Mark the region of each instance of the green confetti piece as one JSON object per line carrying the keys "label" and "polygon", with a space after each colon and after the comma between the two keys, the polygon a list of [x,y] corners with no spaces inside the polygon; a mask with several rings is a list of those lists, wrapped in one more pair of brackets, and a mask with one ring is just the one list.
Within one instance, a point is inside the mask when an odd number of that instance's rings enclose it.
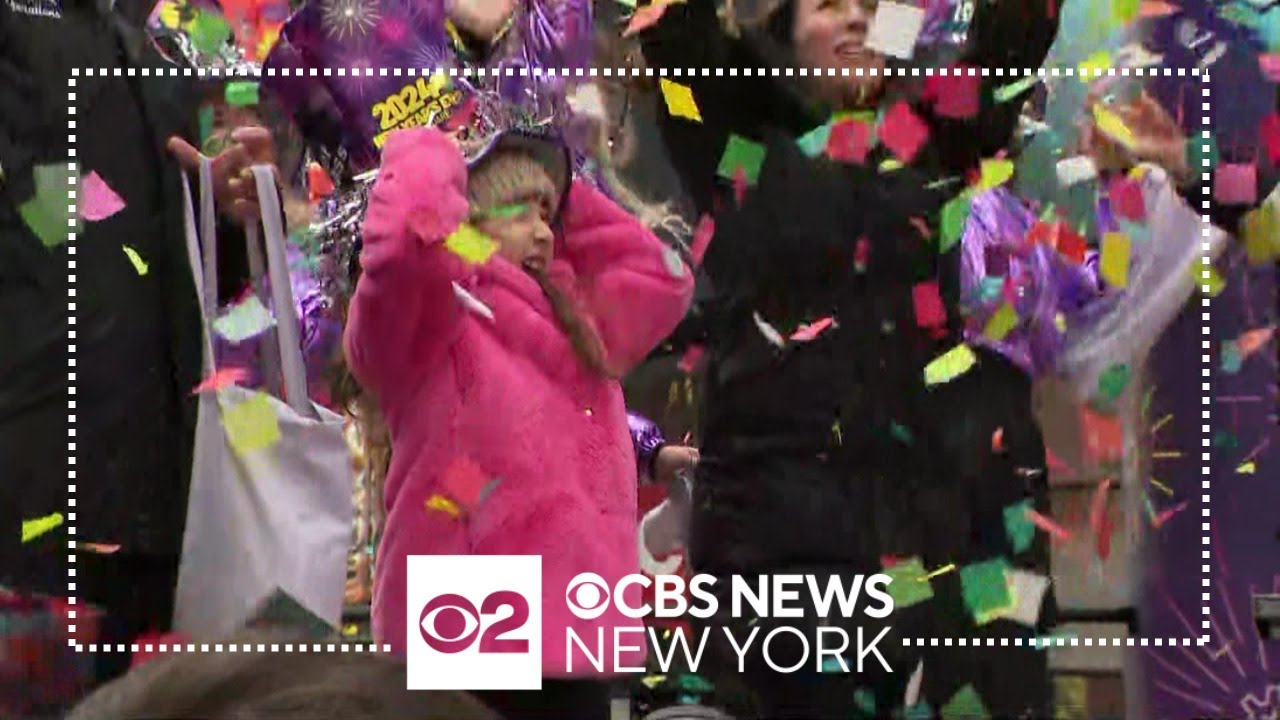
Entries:
{"label": "green confetti piece", "polygon": [[807,157],[815,158],[823,154],[828,144],[833,123],[829,122],[811,130],[798,138],[797,143]]}
{"label": "green confetti piece", "polygon": [[1137,16],[1140,8],[1140,4],[1139,0],[1112,0],[1111,12],[1113,21],[1118,25],[1123,25],[1132,22]]}
{"label": "green confetti piece", "polygon": [[906,445],[912,445],[914,441],[913,435],[907,427],[891,420],[890,425],[890,434],[896,439]]}
{"label": "green confetti piece", "polygon": [[748,183],[752,185],[756,183],[766,155],[766,150],[764,146],[732,133],[727,143],[716,173],[721,177],[732,180],[737,170],[741,168]]}
{"label": "green confetti piece", "polygon": [[854,702],[858,710],[870,717],[877,717],[876,712],[877,707],[874,695],[871,691],[864,688],[860,688],[854,692]]}
{"label": "green confetti piece", "polygon": [[999,558],[992,560],[961,567],[960,573],[964,603],[975,617],[987,616],[1009,607],[1014,601],[1009,589],[1005,573],[1007,565],[1005,560]]}
{"label": "green confetti piece", "polygon": [[1122,393],[1129,383],[1131,376],[1131,371],[1127,364],[1122,363],[1111,366],[1099,376],[1097,392],[1099,399],[1109,404],[1115,401]]}
{"label": "green confetti piece", "polygon": [[[70,210],[72,199],[69,191],[78,189],[78,173],[67,168],[67,163],[35,165],[32,170],[35,189],[33,197],[19,205],[19,213],[23,220],[45,247],[51,249],[67,242],[71,232],[80,232],[81,224],[78,215],[73,216]],[[68,224],[71,220],[75,221],[74,228]]]}
{"label": "green confetti piece", "polygon": [[1017,326],[1019,319],[1016,311],[1010,303],[1006,302],[988,319],[983,332],[984,336],[993,340],[1002,340]]}
{"label": "green confetti piece", "polygon": [[1029,499],[1006,507],[1003,512],[1005,531],[1015,553],[1020,553],[1030,548],[1035,535],[1035,525],[1027,516],[1028,511],[1033,509],[1032,503]]}
{"label": "green confetti piece", "polygon": [[688,694],[680,694],[677,699],[677,703],[684,705],[695,705],[699,704],[699,699],[697,696]]}
{"label": "green confetti piece", "polygon": [[[1220,160],[1219,151],[1215,137],[1211,135],[1207,138],[1203,138],[1203,132],[1194,134],[1186,141],[1186,148],[1188,164],[1191,170],[1196,173],[1208,172],[1216,168]],[[1210,162],[1207,166],[1202,163],[1206,159]]]}
{"label": "green confetti piece", "polygon": [[255,82],[238,81],[227,83],[224,92],[224,97],[227,104],[233,106],[253,106],[259,104],[259,84]]}
{"label": "green confetti piece", "polygon": [[214,320],[213,327],[218,334],[233,344],[238,344],[262,333],[276,325],[276,320],[256,295],[250,295],[246,300],[232,307],[223,315]]}
{"label": "green confetti piece", "polygon": [[991,718],[979,695],[972,685],[964,685],[940,710],[940,717],[944,720],[973,720]]}
{"label": "green confetti piece", "polygon": [[1215,434],[1212,442],[1214,447],[1222,447],[1230,449],[1236,449],[1239,445],[1238,439],[1233,434],[1223,431],[1221,431]]}
{"label": "green confetti piece", "polygon": [[205,103],[198,112],[199,136],[200,145],[203,146],[213,133],[213,129],[215,114],[213,106]]}
{"label": "green confetti piece", "polygon": [[930,362],[924,369],[925,382],[927,386],[948,382],[965,373],[976,363],[977,357],[969,347],[962,343]]}
{"label": "green confetti piece", "polygon": [[223,48],[231,36],[231,29],[226,21],[220,14],[200,9],[196,14],[189,27],[188,33],[193,47],[202,54],[218,54]]}
{"label": "green confetti piece", "polygon": [[938,251],[945,254],[961,237],[970,214],[971,202],[970,196],[966,193],[958,196],[944,205],[941,212],[940,245]]}
{"label": "green confetti piece", "polygon": [[682,691],[697,694],[710,694],[714,689],[714,684],[705,678],[697,674],[690,673],[680,675],[677,680],[677,685]]}
{"label": "green confetti piece", "polygon": [[932,720],[933,716],[933,709],[927,702],[921,701],[907,709],[903,720]]}
{"label": "green confetti piece", "polygon": [[1001,276],[988,276],[981,279],[979,289],[981,299],[985,302],[990,302],[995,300],[1000,297],[1003,289],[1005,278]]}
{"label": "green confetti piece", "polygon": [[842,673],[847,672],[846,668],[842,666],[840,660],[834,657],[828,657],[822,661],[821,673]]}
{"label": "green confetti piece", "polygon": [[934,594],[921,558],[912,557],[885,569],[884,572],[891,580],[886,590],[893,600],[895,608],[906,608],[932,599]]}
{"label": "green confetti piece", "polygon": [[1031,75],[1012,83],[996,88],[992,94],[997,103],[1002,103],[1009,102],[1036,85],[1039,81],[1038,75]]}
{"label": "green confetti piece", "polygon": [[1222,371],[1228,374],[1234,374],[1239,372],[1242,366],[1243,359],[1237,343],[1233,339],[1223,343],[1221,365]]}
{"label": "green confetti piece", "polygon": [[62,525],[64,521],[64,516],[60,513],[54,513],[47,516],[31,520],[26,520],[22,521],[21,533],[21,540],[23,544],[28,543]]}

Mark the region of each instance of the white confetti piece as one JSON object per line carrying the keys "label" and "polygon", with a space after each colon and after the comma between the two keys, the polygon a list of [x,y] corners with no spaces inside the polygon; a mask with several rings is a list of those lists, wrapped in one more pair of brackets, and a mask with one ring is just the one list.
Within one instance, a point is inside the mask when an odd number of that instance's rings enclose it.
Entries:
{"label": "white confetti piece", "polygon": [[262,333],[277,324],[275,319],[256,295],[250,295],[246,300],[234,306],[221,317],[215,320],[213,324],[215,331],[233,344],[238,344]]}

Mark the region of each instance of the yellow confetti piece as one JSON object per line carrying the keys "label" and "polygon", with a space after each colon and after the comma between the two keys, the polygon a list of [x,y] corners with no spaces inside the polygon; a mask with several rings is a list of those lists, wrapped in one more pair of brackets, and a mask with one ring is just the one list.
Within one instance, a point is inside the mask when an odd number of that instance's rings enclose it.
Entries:
{"label": "yellow confetti piece", "polygon": [[277,417],[269,397],[261,392],[254,394],[250,399],[233,406],[223,408],[223,424],[228,442],[236,454],[242,457],[256,451],[272,447],[282,438]]}
{"label": "yellow confetti piece", "polygon": [[149,269],[147,264],[136,251],[127,244],[121,247],[140,276],[145,276]]}
{"label": "yellow confetti piece", "polygon": [[1067,329],[1067,325],[1065,315],[1060,312],[1055,314],[1054,321],[1055,328],[1061,333],[1065,333]]}
{"label": "yellow confetti piece", "polygon": [[1087,58],[1079,67],[1082,74],[1087,75],[1093,75],[1100,71],[1104,72],[1109,68],[1114,66],[1109,52],[1104,50],[1095,53]]}
{"label": "yellow confetti piece", "polygon": [[1241,233],[1245,243],[1248,259],[1251,265],[1256,266],[1270,261],[1280,256],[1280,219],[1280,212],[1276,203],[1269,201],[1244,216]]}
{"label": "yellow confetti piece", "polygon": [[54,513],[47,516],[31,520],[24,520],[22,523],[21,534],[22,543],[27,543],[55,529],[63,524],[64,518],[61,513]]}
{"label": "yellow confetti piece", "polygon": [[470,224],[464,223],[446,238],[445,244],[446,248],[467,262],[473,264],[484,264],[496,251],[498,246],[493,240]]}
{"label": "yellow confetti piece", "polygon": [[1237,474],[1256,474],[1256,466],[1254,461],[1249,461],[1240,465],[1236,470]]}
{"label": "yellow confetti piece", "polygon": [[1151,431],[1153,434],[1157,432],[1166,424],[1173,418],[1173,413],[1167,414],[1159,420],[1152,426]]}
{"label": "yellow confetti piece", "polygon": [[180,11],[176,3],[167,1],[162,4],[159,15],[160,22],[165,27],[171,29],[177,29],[181,22]]}
{"label": "yellow confetti piece", "polygon": [[1160,459],[1164,459],[1181,458],[1184,454],[1180,451],[1155,451],[1152,455],[1153,458]]}
{"label": "yellow confetti piece", "polygon": [[643,678],[641,681],[647,688],[651,690],[659,685],[666,680],[666,675],[651,675]]}
{"label": "yellow confetti piece", "polygon": [[1207,292],[1210,297],[1215,297],[1220,294],[1225,287],[1225,282],[1212,265],[1206,265],[1202,263],[1192,264],[1188,271],[1195,283],[1196,290],[1203,294]]}
{"label": "yellow confetti piece", "polygon": [[976,362],[976,356],[966,344],[961,344],[946,353],[930,362],[924,369],[925,381],[926,385],[933,385],[947,382],[967,372]]}
{"label": "yellow confetti piece", "polygon": [[1150,482],[1163,492],[1168,496],[1172,497],[1173,493],[1172,489],[1162,483],[1155,478],[1151,478]]}
{"label": "yellow confetti piece", "polygon": [[699,123],[703,121],[691,89],[687,86],[661,78],[660,83],[661,90],[669,112],[673,116],[688,119]]}
{"label": "yellow confetti piece", "polygon": [[931,580],[939,576],[952,572],[956,570],[956,565],[952,563],[930,572],[924,578],[924,580]]}
{"label": "yellow confetti piece", "polygon": [[890,158],[881,162],[878,169],[883,173],[892,172],[900,169],[904,167],[903,163],[896,159]]}
{"label": "yellow confetti piece", "polygon": [[986,190],[1001,186],[1009,180],[1014,174],[1014,165],[1012,161],[1007,159],[984,159],[981,163],[981,171],[980,190]]}
{"label": "yellow confetti piece", "polygon": [[355,637],[358,633],[358,626],[354,624],[349,624],[351,625],[346,625],[343,629],[343,635],[346,637]]}
{"label": "yellow confetti piece", "polygon": [[1100,261],[1100,269],[1103,279],[1111,285],[1122,288],[1127,287],[1130,266],[1131,250],[1131,241],[1126,235],[1116,232],[1106,232],[1103,237]]}
{"label": "yellow confetti piece", "polygon": [[1006,301],[988,320],[983,331],[984,336],[993,340],[1002,340],[1017,326],[1019,319],[1016,311],[1011,304]]}
{"label": "yellow confetti piece", "polygon": [[456,518],[460,516],[461,512],[458,506],[451,500],[439,494],[436,494],[427,499],[425,506],[429,510],[434,510],[444,512]]}
{"label": "yellow confetti piece", "polygon": [[1109,137],[1128,148],[1132,147],[1135,141],[1133,133],[1117,115],[1100,104],[1096,104],[1093,109],[1094,119],[1099,130]]}

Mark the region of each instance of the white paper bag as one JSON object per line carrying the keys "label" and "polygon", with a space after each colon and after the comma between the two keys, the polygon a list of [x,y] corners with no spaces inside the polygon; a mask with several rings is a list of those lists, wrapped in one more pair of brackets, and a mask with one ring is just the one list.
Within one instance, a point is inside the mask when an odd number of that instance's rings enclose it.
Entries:
{"label": "white paper bag", "polygon": [[[288,403],[267,394],[264,400],[279,427],[279,440],[270,446],[239,455],[230,443],[223,419],[226,413],[260,393],[234,386],[201,394],[186,523],[175,604],[174,629],[200,640],[215,640],[242,627],[262,602],[280,589],[325,622],[337,627],[340,621],[353,516],[351,500],[352,470],[341,417],[311,403],[307,396],[304,365],[298,335],[298,320],[289,281],[279,200],[270,168],[254,167],[265,232],[268,271],[276,317],[280,369]],[[210,325],[216,313],[217,268],[214,212],[208,159],[200,169],[201,225],[204,261],[197,237],[189,187],[185,187],[188,252],[202,307],[205,376],[214,370]],[[257,246],[256,227],[249,235],[250,246]]]}

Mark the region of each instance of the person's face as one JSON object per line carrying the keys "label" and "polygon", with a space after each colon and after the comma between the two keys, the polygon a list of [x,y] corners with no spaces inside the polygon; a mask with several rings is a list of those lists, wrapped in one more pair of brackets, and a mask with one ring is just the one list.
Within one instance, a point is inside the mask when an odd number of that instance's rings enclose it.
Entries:
{"label": "person's face", "polygon": [[[852,73],[848,76],[828,77],[824,75],[813,80],[821,100],[843,109],[863,105],[876,96],[884,82],[885,57],[866,46],[869,26],[875,14],[876,0],[795,0],[794,7],[792,42],[798,64],[807,68],[848,68]],[[859,68],[865,74],[860,77],[855,74]],[[870,75],[873,70],[879,74]]]}
{"label": "person's face", "polygon": [[543,173],[546,183],[538,182],[539,189],[524,194],[505,206],[496,209],[475,223],[477,229],[487,234],[498,246],[497,252],[499,256],[533,274],[545,273],[554,257],[554,233],[551,226],[556,208],[553,182]]}

